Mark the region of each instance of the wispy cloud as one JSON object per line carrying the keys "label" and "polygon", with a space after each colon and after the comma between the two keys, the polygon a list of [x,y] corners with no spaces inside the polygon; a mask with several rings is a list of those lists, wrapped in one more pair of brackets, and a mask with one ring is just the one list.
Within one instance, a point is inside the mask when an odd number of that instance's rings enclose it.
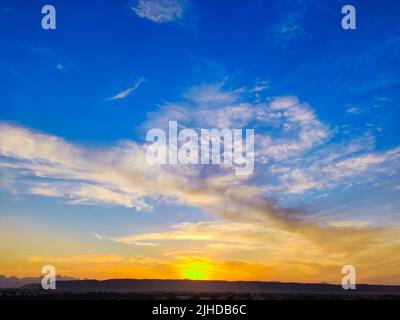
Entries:
{"label": "wispy cloud", "polygon": [[264,91],[270,88],[269,83],[269,82],[265,80],[258,80],[256,84],[251,91],[256,93]]}
{"label": "wispy cloud", "polygon": [[274,24],[273,30],[275,34],[275,41],[284,47],[286,47],[288,43],[298,38],[304,34],[304,29],[302,21],[303,17],[300,13],[295,12],[289,14],[275,25]]}
{"label": "wispy cloud", "polygon": [[[389,229],[377,228],[368,228],[363,221],[330,221],[325,227],[315,228],[304,227],[294,232],[264,224],[250,222],[220,221],[205,221],[194,223],[183,223],[171,226],[163,232],[149,233],[141,233],[114,238],[112,240],[123,244],[137,246],[137,242],[152,244],[157,243],[164,257],[187,261],[188,260],[203,261],[207,257],[207,265],[211,264],[214,268],[221,263],[232,266],[235,271],[241,264],[241,272],[246,266],[247,262],[236,260],[245,252],[257,257],[254,267],[262,269],[269,279],[280,278],[279,271],[288,266],[295,265],[295,277],[312,282],[324,279],[333,282],[337,282],[337,275],[344,264],[348,263],[349,259],[363,271],[360,280],[377,281],[379,274],[385,274],[386,281],[395,281],[399,279],[395,269],[400,259],[393,253],[398,249],[398,245],[392,240],[397,238],[398,226]],[[289,271],[286,281],[295,279]],[[172,247],[181,249],[170,252],[165,251]],[[385,264],[375,264],[381,259],[385,259]],[[225,262],[221,261],[220,257],[224,257]],[[171,261],[178,265],[177,261]]]}
{"label": "wispy cloud", "polygon": [[321,4],[320,0],[294,1],[283,0],[275,3],[278,13],[279,20],[271,27],[277,44],[283,48],[285,48],[292,42],[306,34],[305,25],[306,18],[309,18],[313,11],[320,7]]}
{"label": "wispy cloud", "polygon": [[[396,225],[372,228],[362,221],[343,223],[325,220],[312,220],[301,210],[285,208],[274,200],[273,194],[301,194],[311,190],[326,191],[342,185],[371,180],[398,173],[400,152],[399,147],[383,151],[373,151],[374,143],[363,137],[349,141],[330,142],[334,133],[318,116],[311,106],[295,97],[276,97],[255,103],[247,96],[250,91],[243,88],[228,90],[222,83],[194,87],[187,91],[180,102],[166,104],[150,116],[146,126],[162,126],[170,120],[179,120],[183,126],[202,128],[227,126],[240,127],[254,126],[259,129],[256,138],[259,150],[257,154],[258,168],[255,177],[239,177],[221,168],[212,170],[199,166],[167,166],[151,165],[146,161],[144,145],[131,141],[122,141],[111,147],[97,148],[73,144],[59,137],[4,123],[0,124],[0,168],[16,179],[15,185],[23,193],[63,199],[72,204],[99,205],[118,205],[139,210],[149,210],[166,202],[194,207],[213,214],[219,220],[175,225],[167,230],[110,237],[98,236],[98,241],[114,241],[122,244],[150,248],[155,251],[173,241],[172,249],[189,251],[198,248],[199,242],[211,252],[237,256],[239,251],[257,251],[259,268],[270,261],[287,266],[295,262],[316,274],[328,266],[334,270],[350,256],[365,269],[378,259],[385,259],[389,269],[385,274],[393,280],[397,276],[393,271],[398,262],[395,253],[398,248],[398,229]],[[71,264],[85,258],[79,257],[59,261]],[[172,272],[171,263],[165,263],[166,268]],[[219,264],[217,255],[210,263]],[[381,255],[375,259],[377,251]],[[306,255],[303,248],[308,247]]]}
{"label": "wispy cloud", "polygon": [[107,99],[110,100],[119,100],[124,99],[129,96],[132,92],[139,88],[141,84],[145,81],[145,78],[142,77],[137,80],[137,81],[134,85],[134,86],[120,92],[113,96]]}
{"label": "wispy cloud", "polygon": [[159,23],[165,23],[175,21],[181,19],[185,11],[185,0],[139,0],[136,6],[132,7],[132,9],[139,17],[148,19],[148,20]]}
{"label": "wispy cloud", "polygon": [[346,111],[346,113],[352,114],[356,114],[361,112],[361,110],[357,107],[351,106],[353,107],[348,107]]}
{"label": "wispy cloud", "polygon": [[[374,181],[378,176],[384,172],[389,176],[394,174],[399,168],[398,162],[400,158],[400,148],[392,149],[386,152],[365,154],[358,156],[353,156],[337,161],[333,161],[326,165],[323,165],[323,159],[320,164],[315,163],[309,167],[298,168],[283,174],[281,178],[284,184],[286,190],[290,193],[303,193],[310,190],[328,190],[336,188],[340,186],[364,183]],[[382,169],[385,165],[385,170]]]}
{"label": "wispy cloud", "polygon": [[[396,161],[399,157],[399,149],[395,148],[379,152],[373,152],[369,137],[357,139],[350,144],[346,141],[330,143],[335,133],[320,120],[312,107],[295,97],[278,97],[261,102],[253,103],[245,99],[249,91],[243,88],[228,90],[221,83],[194,87],[183,95],[183,102],[168,103],[150,115],[145,128],[166,127],[169,120],[177,120],[181,126],[197,128],[237,128],[256,127],[256,159],[260,176],[273,181],[267,185],[258,181],[252,186],[234,176],[223,183],[224,188],[230,189],[225,183],[238,189],[242,188],[263,194],[267,190],[284,194],[303,193],[311,190],[322,191],[336,188],[344,184],[351,185],[354,181],[363,182],[380,179],[396,171]],[[25,185],[27,191],[34,194],[55,197],[66,197],[72,204],[90,204],[94,203],[117,204],[131,208],[144,209],[149,207],[144,198],[168,196],[196,206],[205,201],[203,197],[210,197],[206,202],[220,201],[212,191],[215,183],[228,174],[225,168],[219,167],[205,175],[202,166],[166,168],[148,165],[145,159],[145,146],[130,141],[120,142],[117,147],[98,150],[73,145],[59,138],[2,123],[2,138],[0,142],[0,154],[6,157],[20,159],[25,161],[2,161],[0,165],[11,170],[20,170],[25,173],[31,170],[34,175],[47,179],[60,178],[66,181],[35,181]],[[193,185],[194,177],[198,177],[199,189],[195,194],[184,192],[178,182]],[[134,186],[120,174],[128,170],[139,183]],[[131,90],[135,90],[143,80],[139,80]],[[167,183],[160,190],[160,181]],[[136,158],[128,165],[127,161],[132,157]],[[205,184],[209,189],[203,191]],[[64,156],[60,150],[67,152]]]}
{"label": "wispy cloud", "polygon": [[123,257],[115,255],[109,254],[103,255],[90,253],[88,254],[72,256],[29,256],[27,261],[34,262],[48,263],[50,262],[56,264],[70,264],[74,265],[79,264],[79,265],[86,264],[101,264],[114,263],[123,261]]}
{"label": "wispy cloud", "polygon": [[[3,171],[12,173],[21,192],[63,199],[72,204],[101,205],[118,205],[139,210],[151,210],[153,205],[162,205],[166,202],[198,208],[213,215],[225,223],[209,222],[171,226],[171,230],[136,234],[110,238],[99,237],[98,241],[112,240],[125,244],[143,246],[156,250],[160,243],[175,241],[188,243],[201,241],[211,248],[222,250],[271,250],[270,257],[286,259],[296,256],[298,261],[315,262],[329,254],[331,259],[355,254],[362,256],[359,261],[369,258],[380,239],[396,239],[396,233],[390,228],[369,228],[367,224],[335,224],[312,219],[302,210],[284,208],[274,200],[273,195],[278,194],[289,196],[315,190],[325,194],[326,190],[373,179],[380,181],[398,172],[400,152],[399,147],[381,151],[374,150],[374,143],[364,136],[350,141],[331,140],[335,133],[319,117],[311,106],[295,97],[276,97],[255,103],[247,96],[251,91],[244,88],[226,89],[226,84],[211,84],[191,88],[183,96],[182,100],[172,104],[168,103],[149,116],[147,127],[165,126],[169,120],[178,120],[182,126],[201,128],[228,126],[257,128],[256,145],[258,145],[256,174],[253,178],[236,176],[221,167],[212,170],[199,166],[168,166],[150,165],[146,160],[145,152],[146,146],[132,141],[122,141],[111,147],[92,147],[73,144],[59,137],[4,123],[0,124],[0,166]],[[382,251],[393,265],[398,262],[389,255],[397,249],[394,244]],[[304,247],[312,248],[313,256],[304,256]],[[265,245],[271,238],[276,240],[272,248]],[[295,250],[293,244],[303,244]],[[231,230],[243,230],[238,234]],[[348,243],[360,245],[348,247]]]}

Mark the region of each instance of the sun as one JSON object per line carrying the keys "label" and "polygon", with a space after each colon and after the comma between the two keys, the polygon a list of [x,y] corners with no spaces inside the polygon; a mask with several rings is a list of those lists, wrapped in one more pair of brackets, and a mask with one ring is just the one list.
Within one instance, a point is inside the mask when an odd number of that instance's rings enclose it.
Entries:
{"label": "sun", "polygon": [[208,278],[208,267],[209,267],[206,263],[198,262],[192,262],[184,266],[183,270],[183,274],[185,279],[196,280],[207,280]]}

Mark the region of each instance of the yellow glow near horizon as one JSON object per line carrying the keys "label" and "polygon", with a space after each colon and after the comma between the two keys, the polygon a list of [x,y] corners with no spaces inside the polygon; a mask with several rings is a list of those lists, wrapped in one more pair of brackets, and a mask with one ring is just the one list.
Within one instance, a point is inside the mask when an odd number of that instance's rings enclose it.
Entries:
{"label": "yellow glow near horizon", "polygon": [[207,268],[209,267],[206,263],[198,262],[193,262],[186,265],[184,267],[183,274],[185,279],[196,280],[207,280],[208,278],[208,272]]}

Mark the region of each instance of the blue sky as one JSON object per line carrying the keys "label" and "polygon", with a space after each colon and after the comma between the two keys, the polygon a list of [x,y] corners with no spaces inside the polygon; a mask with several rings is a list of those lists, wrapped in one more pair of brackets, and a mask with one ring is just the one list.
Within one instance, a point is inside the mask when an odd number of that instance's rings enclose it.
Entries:
{"label": "blue sky", "polygon": [[[184,127],[220,127],[222,122],[236,127],[256,128],[256,173],[244,181],[234,179],[222,169],[214,174],[195,168],[193,172],[186,168],[156,174],[161,182],[179,178],[179,170],[187,178],[180,186],[185,190],[193,179],[203,188],[204,198],[212,198],[205,190],[216,181],[253,191],[274,213],[271,218],[281,220],[280,210],[288,208],[301,212],[303,219],[340,228],[343,225],[370,227],[397,224],[400,217],[399,182],[400,133],[400,7],[397,1],[351,1],[357,10],[357,30],[343,30],[341,8],[349,1],[53,1],[50,3],[57,8],[57,30],[43,30],[41,27],[43,1],[2,1],[0,9],[0,34],[3,44],[0,52],[0,120],[2,124],[0,218],[17,234],[22,225],[41,230],[44,225],[67,236],[82,238],[88,251],[101,250],[101,243],[92,244],[92,240],[126,243],[120,237],[131,234],[143,235],[137,239],[139,249],[128,247],[134,252],[142,250],[143,242],[150,241],[144,234],[159,233],[157,241],[167,241],[170,230],[182,230],[188,226],[181,223],[209,223],[209,221],[244,221],[221,214],[219,201],[216,209],[211,199],[209,202],[193,198],[190,192],[182,194],[176,183],[138,188],[143,178],[151,180],[154,174],[141,167],[139,176],[134,165],[141,166],[139,155],[135,158],[148,129],[168,120],[182,120]],[[121,185],[120,177],[108,176],[110,166],[129,171],[132,168],[137,179],[135,187]],[[232,249],[225,257],[234,258],[237,256],[249,258],[253,254]],[[50,256],[36,248],[35,256]],[[98,171],[89,174],[91,161]],[[137,160],[126,165],[131,156]],[[24,141],[33,147],[27,151]],[[97,158],[104,152],[106,160]],[[79,178],[80,169],[86,174]]]}
{"label": "blue sky", "polygon": [[[369,1],[357,7],[358,29],[354,32],[341,30],[340,0],[323,4],[317,1],[291,1],[289,6],[271,1],[264,3],[257,1],[215,4],[211,1],[190,3],[188,11],[180,20],[167,23],[156,23],[136,16],[130,8],[135,3],[127,1],[99,2],[104,5],[76,4],[56,1],[58,27],[55,32],[46,32],[40,28],[42,2],[4,1],[0,27],[6,48],[2,51],[2,81],[6,94],[2,99],[5,105],[12,104],[12,108],[3,108],[1,116],[5,119],[20,121],[20,112],[26,117],[25,124],[75,140],[108,141],[132,136],[132,128],[145,120],[146,114],[158,104],[179,99],[184,88],[205,82],[216,82],[229,76],[229,85],[233,87],[249,85],[258,78],[267,79],[270,83],[270,95],[296,95],[318,107],[318,116],[336,124],[351,122],[355,129],[364,130],[365,122],[384,126],[389,132],[382,138],[388,143],[398,143],[395,105],[383,115],[376,112],[365,112],[357,117],[349,118],[345,111],[353,104],[364,110],[370,110],[384,98],[398,101],[396,83],[398,71],[398,44],[395,39],[398,33],[396,1],[386,1],[381,4]],[[106,98],[130,86],[141,76],[147,79],[140,90],[126,100],[110,105]],[[301,31],[293,33],[289,42],[275,30],[281,24],[290,23],[290,16],[296,14],[300,17],[293,24],[299,24]],[[24,94],[17,99],[15,94],[22,89]],[[56,67],[59,63],[66,70],[60,71]],[[57,121],[61,113],[65,121]]]}

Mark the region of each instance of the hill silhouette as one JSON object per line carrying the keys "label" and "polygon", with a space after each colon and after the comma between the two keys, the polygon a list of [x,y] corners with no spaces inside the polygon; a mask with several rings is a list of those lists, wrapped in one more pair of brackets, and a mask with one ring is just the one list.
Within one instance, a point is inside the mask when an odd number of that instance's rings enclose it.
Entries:
{"label": "hill silhouette", "polygon": [[[29,277],[19,278],[15,276],[5,277],[7,276],[1,275],[0,276],[0,288],[17,288],[25,285],[32,284],[40,284],[42,279],[42,276],[34,277]],[[57,278],[60,281],[78,280],[75,278],[66,276],[58,275]]]}
{"label": "hill silhouette", "polygon": [[[357,285],[356,290],[345,290],[339,285],[320,283],[293,283],[271,282],[247,281],[216,281],[194,280],[163,280],[141,279],[111,279],[109,280],[79,280],[57,281],[57,292],[72,292],[76,293],[99,292],[116,292],[120,293],[141,292],[212,292],[221,293],[225,292],[240,293],[285,293],[308,294],[360,294],[395,295],[400,295],[400,286],[378,285],[371,285],[363,284]],[[25,289],[36,289],[41,286],[35,283],[21,287]]]}

